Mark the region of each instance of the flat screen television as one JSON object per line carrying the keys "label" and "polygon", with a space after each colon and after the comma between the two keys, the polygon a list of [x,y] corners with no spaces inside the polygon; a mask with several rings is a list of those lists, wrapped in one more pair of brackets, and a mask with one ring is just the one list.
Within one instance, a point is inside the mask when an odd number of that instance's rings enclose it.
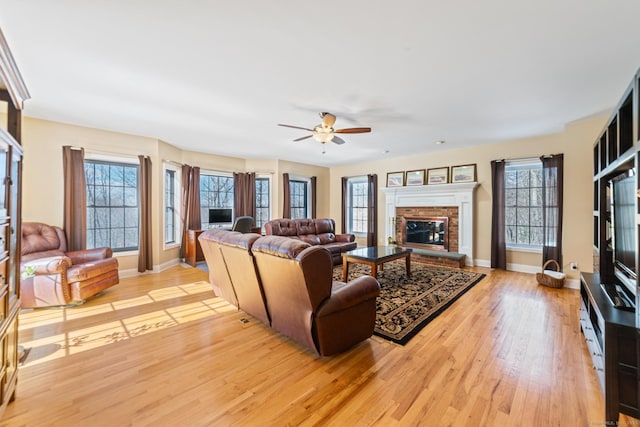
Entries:
{"label": "flat screen television", "polygon": [[209,224],[228,223],[232,222],[232,208],[214,208],[209,210]]}
{"label": "flat screen television", "polygon": [[612,235],[613,260],[615,277],[623,283],[635,296],[637,275],[636,266],[636,248],[637,248],[635,227],[636,207],[636,190],[635,169],[631,169],[613,178],[610,182],[612,217],[611,225],[613,230]]}

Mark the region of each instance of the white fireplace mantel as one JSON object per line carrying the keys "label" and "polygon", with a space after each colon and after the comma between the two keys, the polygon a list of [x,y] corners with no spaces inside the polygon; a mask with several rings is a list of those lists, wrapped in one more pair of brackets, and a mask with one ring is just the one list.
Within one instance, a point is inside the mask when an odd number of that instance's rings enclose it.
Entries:
{"label": "white fireplace mantel", "polygon": [[388,237],[395,237],[396,219],[396,207],[458,207],[459,219],[459,234],[458,238],[459,252],[466,255],[466,265],[474,266],[474,226],[474,190],[479,185],[476,181],[469,183],[460,183],[416,186],[390,187],[382,188],[386,198],[385,216],[386,222],[385,228],[386,232],[385,240]]}

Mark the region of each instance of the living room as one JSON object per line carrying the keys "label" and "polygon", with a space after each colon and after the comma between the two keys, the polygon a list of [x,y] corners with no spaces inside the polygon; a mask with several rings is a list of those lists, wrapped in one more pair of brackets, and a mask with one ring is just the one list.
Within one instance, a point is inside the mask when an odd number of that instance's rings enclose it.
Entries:
{"label": "living room", "polygon": [[[141,154],[149,157],[152,165],[152,269],[138,274],[138,252],[117,253],[121,283],[84,305],[62,311],[43,310],[20,327],[37,328],[70,344],[61,351],[25,366],[19,381],[16,410],[9,407],[9,424],[46,422],[45,402],[34,393],[36,383],[47,388],[47,399],[65,391],[63,377],[72,378],[76,372],[65,366],[65,359],[81,366],[82,389],[69,400],[50,405],[52,424],[173,424],[346,424],[501,425],[505,423],[533,425],[602,421],[604,405],[577,322],[578,296],[571,288],[558,292],[538,289],[534,274],[541,269],[540,251],[507,251],[508,272],[491,270],[491,160],[533,158],[556,153],[564,153],[564,209],[563,268],[567,273],[567,288],[579,287],[579,271],[592,271],[592,148],[639,63],[627,60],[611,79],[615,88],[601,98],[602,107],[571,118],[544,131],[491,139],[482,144],[465,145],[459,136],[438,147],[424,123],[426,137],[409,153],[397,154],[392,135],[383,131],[388,147],[362,148],[367,135],[347,135],[345,146],[291,141],[305,133],[276,127],[277,121],[312,127],[319,111],[299,111],[268,123],[258,125],[261,135],[279,134],[270,155],[233,155],[228,149],[235,143],[190,133],[196,139],[209,141],[199,150],[174,141],[171,133],[143,133],[132,127],[110,128],[46,116],[41,109],[30,113],[30,99],[25,103],[21,138],[25,153],[22,174],[22,220],[62,225],[64,206],[62,146],[82,147],[88,160],[134,163]],[[317,177],[316,218],[334,218],[339,226],[342,215],[341,178],[375,174],[382,190],[389,173],[475,164],[478,185],[474,192],[473,251],[470,269],[488,274],[485,279],[403,348],[376,337],[335,358],[320,358],[268,329],[211,295],[205,273],[182,264],[179,242],[166,243],[164,194],[166,170],[178,171],[181,165],[198,166],[203,173],[230,175],[235,172],[253,172],[269,180],[269,219],[283,217],[283,173],[302,179]],[[127,334],[117,335],[94,347],[82,348],[82,332],[107,327],[90,316],[110,311],[109,322],[135,325]],[[379,191],[377,243],[384,246],[389,239],[384,192]],[[199,126],[201,118],[161,109],[158,116]],[[19,49],[20,31],[5,33],[17,59],[25,59]],[[348,161],[340,160],[340,149],[355,144],[363,156],[349,152]],[[370,121],[373,135],[385,127]],[[45,86],[31,91],[34,103]],[[451,93],[465,92],[459,85],[448,88]],[[184,399],[193,391],[203,397]],[[575,271],[568,268],[570,261],[580,267]],[[104,403],[94,399],[103,391]],[[158,312],[172,313],[169,321]],[[286,156],[289,145],[296,156]],[[12,27],[0,19],[0,28]],[[153,301],[143,309],[142,299]],[[53,376],[52,368],[66,373]],[[18,16],[26,11],[11,9]],[[253,119],[244,117],[248,128]]]}

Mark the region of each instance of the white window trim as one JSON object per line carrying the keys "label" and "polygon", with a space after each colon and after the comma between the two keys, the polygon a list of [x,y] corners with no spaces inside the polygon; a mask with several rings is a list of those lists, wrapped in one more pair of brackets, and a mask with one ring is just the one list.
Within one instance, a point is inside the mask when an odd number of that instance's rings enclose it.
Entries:
{"label": "white window trim", "polygon": [[[542,167],[542,163],[539,159],[535,158],[525,158],[521,159],[517,159],[511,160],[506,161],[505,166],[505,171],[510,167],[516,169],[520,169],[536,167]],[[543,244],[536,246],[520,244],[506,243],[506,249],[513,252],[532,253],[541,254],[543,249]]]}
{"label": "white window trim", "polygon": [[[347,213],[346,223],[347,225],[347,232],[353,234],[358,237],[366,237],[368,233],[364,232],[358,232],[350,231],[349,229],[351,225],[352,206],[348,204],[346,209]],[[366,174],[361,176],[356,176],[348,178],[348,182],[357,183],[367,183],[368,181]],[[349,185],[347,185],[347,192],[348,190],[347,199],[347,203],[351,203],[351,193]]]}
{"label": "white window trim", "polygon": [[[139,158],[135,157],[135,158],[128,156],[121,156],[109,154],[97,153],[85,152],[86,154],[84,161],[99,161],[115,163],[119,163],[140,166]],[[113,257],[122,257],[135,256],[139,255],[139,249],[135,250],[123,251],[113,251]]]}
{"label": "white window trim", "polygon": [[[162,197],[163,201],[162,214],[162,232],[163,250],[167,250],[180,247],[182,239],[181,214],[181,202],[180,198],[182,185],[181,184],[181,169],[176,165],[165,161],[163,162],[162,181]],[[167,244],[166,241],[165,229],[166,219],[166,211],[164,203],[164,196],[166,191],[165,180],[166,170],[174,171],[175,173],[174,214],[174,222],[176,225],[176,242]]]}

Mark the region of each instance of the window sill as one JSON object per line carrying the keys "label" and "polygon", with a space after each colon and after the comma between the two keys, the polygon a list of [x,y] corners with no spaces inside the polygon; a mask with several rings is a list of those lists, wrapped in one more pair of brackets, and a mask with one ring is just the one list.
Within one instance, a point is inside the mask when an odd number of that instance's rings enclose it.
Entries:
{"label": "window sill", "polygon": [[507,246],[506,249],[508,251],[517,252],[530,253],[534,253],[541,254],[542,252],[542,247],[529,247],[511,246]]}
{"label": "window sill", "polygon": [[133,251],[129,251],[117,252],[113,252],[113,257],[119,257],[134,256],[139,254],[139,251],[137,250]]}

